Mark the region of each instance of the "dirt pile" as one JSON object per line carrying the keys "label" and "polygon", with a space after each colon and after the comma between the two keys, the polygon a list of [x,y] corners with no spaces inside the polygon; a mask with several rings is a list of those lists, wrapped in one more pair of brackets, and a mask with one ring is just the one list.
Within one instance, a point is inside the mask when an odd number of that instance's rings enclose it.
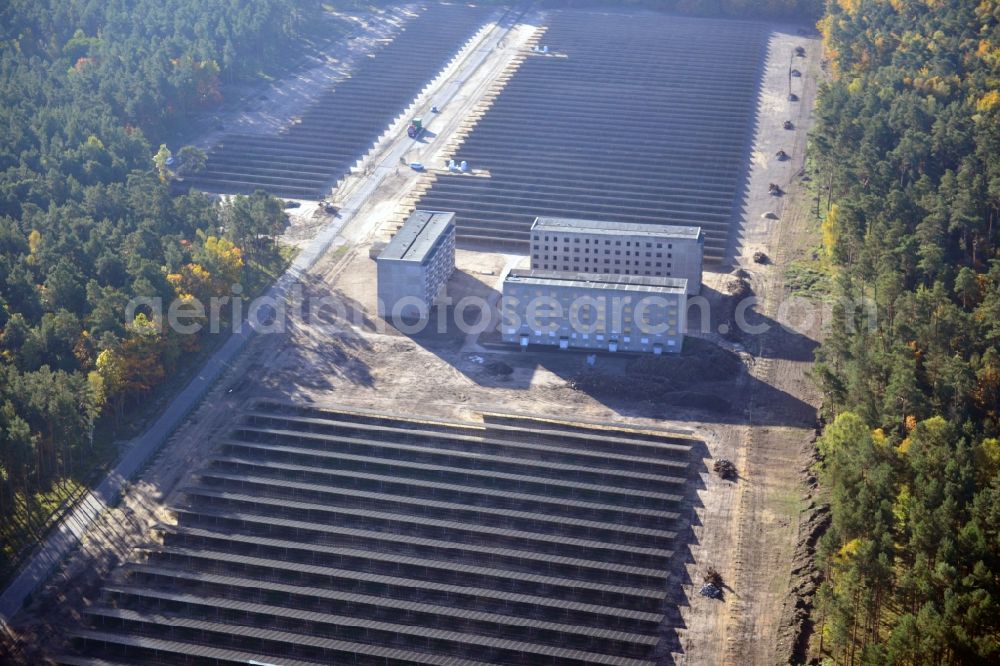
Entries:
{"label": "dirt pile", "polygon": [[734,463],[727,459],[717,459],[713,465],[713,469],[721,478],[726,480],[735,479],[738,475],[736,467]]}
{"label": "dirt pile", "polygon": [[728,413],[732,408],[732,404],[716,394],[689,390],[676,390],[674,383],[667,377],[612,375],[589,371],[580,374],[568,382],[569,387],[597,398],[632,403],[641,403],[701,410],[716,413]]}
{"label": "dirt pile", "polygon": [[709,566],[703,575],[703,584],[699,591],[702,596],[719,600],[724,600],[724,595],[723,591],[725,586],[722,576],[713,566]]}
{"label": "dirt pile", "polygon": [[701,385],[732,381],[745,369],[738,355],[706,341],[692,338],[687,340],[682,355],[638,356],[629,361],[621,373],[612,373],[589,369],[572,378],[568,384],[574,389],[602,399],[652,403],[660,405],[703,410],[715,413],[728,413],[733,405],[714,390],[702,389]]}
{"label": "dirt pile", "polygon": [[687,339],[682,354],[675,356],[648,356],[638,357],[629,364],[626,370],[627,374],[634,377],[687,385],[730,380],[736,377],[744,368],[743,363],[736,354],[708,342],[697,339]]}
{"label": "dirt pile", "polygon": [[810,470],[817,460],[815,436],[809,444],[809,464],[801,471],[806,478],[807,492],[805,498],[809,503],[799,527],[799,538],[795,553],[791,574],[792,586],[784,606],[780,639],[782,643],[790,647],[788,664],[802,664],[810,662],[810,641],[815,630],[812,614],[817,590],[822,580],[822,574],[815,566],[815,555],[818,542],[829,527],[831,519],[829,506],[816,498],[818,491],[818,481]]}
{"label": "dirt pile", "polygon": [[502,361],[489,361],[483,365],[484,372],[493,377],[508,378],[513,372],[513,368],[508,364]]}

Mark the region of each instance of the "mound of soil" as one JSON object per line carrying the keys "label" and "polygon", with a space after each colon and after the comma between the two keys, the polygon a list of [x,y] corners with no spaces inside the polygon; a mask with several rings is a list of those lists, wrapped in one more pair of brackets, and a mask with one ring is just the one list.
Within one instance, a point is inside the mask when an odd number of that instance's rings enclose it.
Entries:
{"label": "mound of soil", "polygon": [[745,366],[736,354],[704,341],[695,339],[687,339],[685,343],[684,353],[677,356],[658,356],[638,357],[629,364],[626,371],[630,377],[671,381],[677,384],[690,385],[696,383],[731,380],[738,376]]}
{"label": "mound of soil", "polygon": [[715,413],[727,413],[733,408],[730,402],[718,396],[713,394],[689,391],[678,391],[662,397],[660,401],[662,404],[690,409],[698,409]]}
{"label": "mound of soil", "polygon": [[486,373],[492,376],[499,377],[509,377],[513,372],[513,368],[509,365],[501,361],[491,361],[484,364],[483,368]]}
{"label": "mound of soil", "polygon": [[597,396],[616,397],[629,400],[661,400],[675,389],[675,385],[668,378],[651,376],[645,377],[631,377],[623,375],[614,375],[593,371],[587,371],[580,374],[569,383],[573,389]]}
{"label": "mound of soil", "polygon": [[715,413],[725,413],[730,411],[732,407],[728,401],[714,394],[677,389],[674,383],[667,377],[650,375],[641,376],[612,375],[589,371],[581,374],[569,382],[572,388],[596,397],[632,401],[645,401],[656,404],[709,411]]}

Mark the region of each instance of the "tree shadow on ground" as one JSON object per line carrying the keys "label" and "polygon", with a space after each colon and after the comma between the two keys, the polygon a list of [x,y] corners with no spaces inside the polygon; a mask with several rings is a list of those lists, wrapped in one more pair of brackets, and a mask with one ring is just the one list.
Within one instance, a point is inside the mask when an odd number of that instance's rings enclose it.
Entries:
{"label": "tree shadow on ground", "polygon": [[[267,387],[288,392],[287,385],[312,389],[331,389],[338,378],[362,387],[374,387],[374,378],[371,367],[366,358],[373,352],[372,342],[364,336],[362,329],[375,326],[364,307],[338,290],[333,290],[318,276],[309,276],[298,285],[302,291],[293,295],[280,334],[286,335],[289,343],[278,354],[278,358],[261,359],[260,364],[274,372],[275,376],[255,380]],[[262,366],[258,371],[267,372]]]}

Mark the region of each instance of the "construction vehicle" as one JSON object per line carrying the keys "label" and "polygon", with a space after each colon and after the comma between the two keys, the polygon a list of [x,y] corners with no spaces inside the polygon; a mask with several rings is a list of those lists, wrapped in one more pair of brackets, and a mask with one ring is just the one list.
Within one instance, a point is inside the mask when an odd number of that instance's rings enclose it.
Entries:
{"label": "construction vehicle", "polygon": [[790,130],[794,129],[794,125],[790,120],[786,120],[783,124],[784,129],[789,130]]}
{"label": "construction vehicle", "polygon": [[424,129],[422,121],[422,118],[417,117],[412,119],[407,129],[408,138],[415,139],[422,133]]}

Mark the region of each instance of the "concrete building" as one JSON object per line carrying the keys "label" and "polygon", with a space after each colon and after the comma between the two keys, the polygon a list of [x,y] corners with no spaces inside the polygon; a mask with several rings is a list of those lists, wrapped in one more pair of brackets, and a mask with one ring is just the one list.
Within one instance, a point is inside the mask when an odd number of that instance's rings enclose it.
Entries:
{"label": "concrete building", "polygon": [[455,230],[454,213],[448,212],[418,210],[413,212],[377,258],[377,286],[379,315],[385,318],[422,318],[426,317],[435,299],[455,269]]}
{"label": "concrete building", "polygon": [[551,217],[537,217],[531,228],[530,243],[531,269],[586,273],[599,273],[679,278],[687,280],[687,293],[693,295],[701,291],[704,245],[704,235],[701,228],[696,226],[679,226],[581,220]]}
{"label": "concrete building", "polygon": [[681,278],[513,269],[503,282],[501,334],[503,341],[524,346],[531,344],[551,345],[563,348],[662,353],[666,352],[681,353],[686,325],[687,281]]}

